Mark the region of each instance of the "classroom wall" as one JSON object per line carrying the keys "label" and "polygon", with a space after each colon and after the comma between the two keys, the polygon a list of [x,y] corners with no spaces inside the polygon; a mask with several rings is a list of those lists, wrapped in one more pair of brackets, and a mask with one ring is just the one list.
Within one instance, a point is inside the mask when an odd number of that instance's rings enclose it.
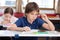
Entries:
{"label": "classroom wall", "polygon": [[[55,11],[53,10],[40,10],[40,13],[51,14],[55,13]],[[24,14],[24,12],[26,10],[22,10]]]}
{"label": "classroom wall", "polygon": [[60,14],[60,0],[58,0],[58,3],[56,12]]}
{"label": "classroom wall", "polygon": [[[59,13],[60,11],[57,11],[60,9],[60,5],[58,5],[58,0],[56,0],[55,6],[55,10],[40,10],[40,13],[44,13],[48,14]],[[4,11],[5,10],[0,8],[0,13],[3,13]],[[24,9],[22,7],[22,11],[24,14]],[[16,12],[15,8],[14,10],[13,8],[14,12]],[[59,3],[60,3],[60,2],[59,1]],[[18,9],[19,9],[19,8],[18,7]]]}
{"label": "classroom wall", "polygon": [[[40,13],[52,14],[56,12],[53,10],[40,10]],[[4,11],[4,9],[0,9],[0,13],[3,13]],[[16,12],[15,8],[14,10],[13,8],[14,12]],[[24,9],[23,12],[24,14]]]}
{"label": "classroom wall", "polygon": [[[40,13],[44,13],[49,14],[57,13],[58,1],[59,0],[55,0],[55,10],[40,10]],[[23,13],[24,11],[24,9],[22,8]]]}

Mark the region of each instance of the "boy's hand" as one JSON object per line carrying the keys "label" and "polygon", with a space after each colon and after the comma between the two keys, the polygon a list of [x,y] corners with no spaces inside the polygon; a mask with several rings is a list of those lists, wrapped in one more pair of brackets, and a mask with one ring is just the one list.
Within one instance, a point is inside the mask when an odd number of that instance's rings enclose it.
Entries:
{"label": "boy's hand", "polygon": [[22,28],[24,29],[22,30],[26,31],[30,31],[31,30],[30,27],[26,26]]}
{"label": "boy's hand", "polygon": [[41,18],[46,22],[50,20],[48,18],[45,14],[41,14]]}

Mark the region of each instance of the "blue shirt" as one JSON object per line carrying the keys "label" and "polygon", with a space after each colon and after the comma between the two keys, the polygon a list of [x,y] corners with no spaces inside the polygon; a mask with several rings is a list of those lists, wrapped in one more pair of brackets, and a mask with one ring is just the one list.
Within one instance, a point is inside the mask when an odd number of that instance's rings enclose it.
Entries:
{"label": "blue shirt", "polygon": [[42,19],[38,18],[35,19],[32,24],[29,23],[26,17],[21,17],[23,18],[19,18],[16,22],[15,25],[16,23],[17,27],[23,27],[27,26],[31,28],[32,29],[37,29],[41,27],[43,25],[44,21]]}
{"label": "blue shirt", "polygon": [[[17,27],[23,27],[27,26],[31,28],[32,29],[38,29],[43,25],[44,21],[42,19],[38,18],[35,19],[32,24],[29,23],[26,17],[21,17],[23,18],[19,18],[16,22],[15,25],[16,23]],[[33,39],[31,38],[33,37],[24,37],[26,38],[23,37],[19,39],[22,40],[24,39],[25,40],[37,40],[36,36],[35,38],[34,36]]]}

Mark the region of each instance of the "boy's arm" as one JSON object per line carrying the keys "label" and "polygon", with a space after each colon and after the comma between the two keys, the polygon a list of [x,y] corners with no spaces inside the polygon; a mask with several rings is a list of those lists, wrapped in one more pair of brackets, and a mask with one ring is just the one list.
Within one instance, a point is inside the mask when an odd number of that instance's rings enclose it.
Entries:
{"label": "boy's arm", "polygon": [[16,24],[11,24],[10,27],[7,27],[7,30],[11,30],[18,31],[30,31],[31,30],[30,27],[25,26],[27,27],[17,27]]}
{"label": "boy's arm", "polygon": [[55,28],[52,22],[51,21],[50,22],[48,18],[45,14],[41,14],[42,19],[46,22],[46,24],[45,22],[42,26],[47,29],[52,31],[56,29]]}

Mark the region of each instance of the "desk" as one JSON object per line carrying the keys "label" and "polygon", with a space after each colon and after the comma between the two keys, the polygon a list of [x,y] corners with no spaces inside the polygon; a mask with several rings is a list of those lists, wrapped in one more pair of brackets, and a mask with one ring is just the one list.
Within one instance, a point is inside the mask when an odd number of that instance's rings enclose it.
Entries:
{"label": "desk", "polygon": [[55,26],[56,30],[60,31],[60,18],[49,18],[49,19]]}
{"label": "desk", "polygon": [[60,18],[49,18],[49,20],[55,24],[59,24],[60,22]]}
{"label": "desk", "polygon": [[60,18],[49,18],[49,20],[60,20]]}
{"label": "desk", "polygon": [[[0,30],[0,37],[13,37],[17,34],[22,37],[60,37],[60,32],[54,31],[46,31],[44,34],[43,32],[39,34],[34,33],[30,32],[20,32],[14,31],[4,30]],[[47,32],[47,33],[46,34],[46,32]]]}

